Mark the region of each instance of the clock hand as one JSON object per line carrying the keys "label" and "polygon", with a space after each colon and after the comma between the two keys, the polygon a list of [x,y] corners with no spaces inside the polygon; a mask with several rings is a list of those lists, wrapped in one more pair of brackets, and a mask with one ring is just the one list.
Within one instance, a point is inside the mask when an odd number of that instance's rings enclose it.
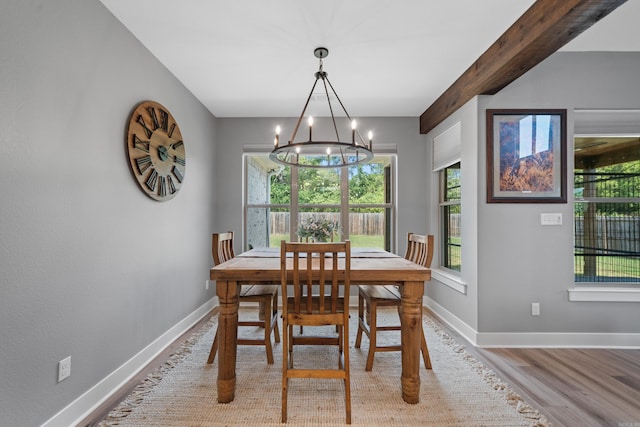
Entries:
{"label": "clock hand", "polygon": [[158,156],[162,162],[167,160],[169,156],[167,147],[162,145],[158,147]]}

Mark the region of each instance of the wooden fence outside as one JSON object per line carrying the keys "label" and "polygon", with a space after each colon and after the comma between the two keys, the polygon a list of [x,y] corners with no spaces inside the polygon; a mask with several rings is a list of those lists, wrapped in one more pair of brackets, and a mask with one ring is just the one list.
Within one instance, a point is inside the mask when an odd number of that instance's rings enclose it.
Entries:
{"label": "wooden fence outside", "polygon": [[[383,213],[350,213],[349,223],[349,235],[384,235],[385,225],[385,217]],[[271,212],[270,217],[270,222],[271,234],[289,234],[290,216],[289,212]],[[322,217],[334,222],[340,222],[340,213],[322,213],[321,215],[317,213],[299,213],[301,221],[311,217]]]}

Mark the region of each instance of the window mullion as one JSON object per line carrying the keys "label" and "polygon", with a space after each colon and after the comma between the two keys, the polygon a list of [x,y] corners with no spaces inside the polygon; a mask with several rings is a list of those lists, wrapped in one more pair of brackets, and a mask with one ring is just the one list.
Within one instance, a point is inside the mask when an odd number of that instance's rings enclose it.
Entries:
{"label": "window mullion", "polygon": [[341,168],[340,173],[340,191],[341,205],[340,209],[341,215],[341,224],[342,234],[341,239],[345,240],[349,239],[349,187],[348,172],[348,168]]}
{"label": "window mullion", "polygon": [[298,227],[299,209],[299,175],[297,167],[291,167],[290,178],[291,179],[290,186],[291,187],[290,200],[291,205],[290,210],[290,241],[294,242],[297,241],[296,231]]}

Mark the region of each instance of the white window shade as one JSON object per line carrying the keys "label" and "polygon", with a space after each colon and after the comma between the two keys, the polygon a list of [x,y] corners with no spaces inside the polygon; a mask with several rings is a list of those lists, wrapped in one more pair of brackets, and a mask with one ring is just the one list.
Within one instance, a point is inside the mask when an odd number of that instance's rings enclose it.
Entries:
{"label": "white window shade", "polygon": [[574,134],[579,135],[636,135],[640,133],[640,110],[635,109],[621,110],[596,110],[578,109],[574,111]]}
{"label": "white window shade", "polygon": [[458,122],[451,127],[440,134],[433,138],[433,171],[436,172],[454,164],[461,160],[461,123]]}

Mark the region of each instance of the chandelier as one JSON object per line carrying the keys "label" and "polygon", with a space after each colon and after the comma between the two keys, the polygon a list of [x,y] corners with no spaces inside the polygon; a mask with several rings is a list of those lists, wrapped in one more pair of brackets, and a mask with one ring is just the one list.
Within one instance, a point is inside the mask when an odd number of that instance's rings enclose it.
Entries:
{"label": "chandelier", "polygon": [[[328,49],[321,47],[314,49],[314,54],[319,60],[319,69],[315,74],[315,80],[301,114],[287,143],[280,145],[280,126],[277,127],[274,142],[274,146],[269,158],[280,164],[311,168],[331,168],[348,166],[368,161],[373,158],[372,147],[372,131],[368,132],[368,143],[363,139],[358,130],[356,120],[351,118],[328,78],[327,74],[323,69],[323,64],[322,60],[328,56]],[[324,87],[332,123],[335,134],[335,140],[313,140],[313,126],[314,120],[312,116],[307,117],[308,129],[308,140],[296,142],[295,139],[310,102],[314,94],[314,90],[320,79]],[[350,141],[341,140],[338,131],[338,126],[331,101],[329,88],[342,109],[347,119],[345,128],[351,128],[351,136]]]}

